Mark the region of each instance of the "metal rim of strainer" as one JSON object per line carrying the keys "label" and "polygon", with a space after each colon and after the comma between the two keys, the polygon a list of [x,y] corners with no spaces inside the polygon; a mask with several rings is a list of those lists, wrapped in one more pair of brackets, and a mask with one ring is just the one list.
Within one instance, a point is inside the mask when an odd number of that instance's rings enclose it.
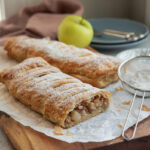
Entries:
{"label": "metal rim of strainer", "polygon": [[[124,86],[125,84],[125,87],[124,87],[129,92],[133,94],[134,94],[134,96],[131,102],[129,110],[127,116],[125,120],[124,126],[122,132],[122,136],[125,140],[129,141],[133,139],[135,136],[136,131],[139,120],[139,118],[141,111],[144,101],[144,99],[146,95],[146,93],[150,93],[150,90],[142,90],[133,86],[129,83],[125,81],[122,77],[122,75],[121,70],[124,65],[133,60],[141,57],[142,58],[149,58],[150,60],[150,56],[139,56],[132,58],[125,61],[120,65],[118,71],[118,75],[123,85]],[[139,92],[143,92],[142,100],[141,101],[139,110],[138,115],[136,119],[136,121],[132,136],[131,137],[127,137],[125,134],[126,128],[128,121],[128,119],[132,110],[134,104],[135,98],[136,100],[136,95],[139,95],[137,94],[138,90]],[[128,90],[130,89],[127,89],[130,88],[133,90],[135,90],[135,93],[133,93],[130,91]],[[129,87],[127,88],[126,87],[126,86]]]}
{"label": "metal rim of strainer", "polygon": [[[135,90],[137,90],[141,92],[147,92],[145,93],[149,92],[150,94],[150,90],[142,90],[137,87],[132,86],[132,85],[123,79],[121,71],[122,67],[126,64],[133,60],[141,57],[142,58],[149,58],[150,60],[150,56],[139,56],[126,60],[122,63],[120,65],[118,69],[118,74],[119,78],[121,81],[123,83],[131,88]],[[127,88],[127,90],[128,90],[128,89]],[[129,90],[129,92],[130,92],[130,91]]]}

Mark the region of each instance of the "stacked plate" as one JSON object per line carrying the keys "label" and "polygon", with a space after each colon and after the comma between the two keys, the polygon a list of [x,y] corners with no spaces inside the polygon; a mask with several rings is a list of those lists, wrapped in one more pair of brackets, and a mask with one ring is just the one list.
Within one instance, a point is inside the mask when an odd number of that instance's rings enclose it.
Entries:
{"label": "stacked plate", "polygon": [[[141,23],[134,21],[126,19],[105,18],[104,18],[100,19],[91,19],[89,20],[91,23],[93,27],[96,32],[100,33],[101,34],[97,35],[94,36],[92,41],[91,46],[97,49],[126,49],[137,46],[139,44],[143,43],[147,38],[149,34],[149,30],[148,27]],[[138,40],[129,40],[125,38],[116,37],[108,35],[103,34],[103,31],[107,30],[105,29],[110,29],[123,32],[132,32],[136,34],[136,35],[141,34],[143,35],[141,39],[140,37]]]}

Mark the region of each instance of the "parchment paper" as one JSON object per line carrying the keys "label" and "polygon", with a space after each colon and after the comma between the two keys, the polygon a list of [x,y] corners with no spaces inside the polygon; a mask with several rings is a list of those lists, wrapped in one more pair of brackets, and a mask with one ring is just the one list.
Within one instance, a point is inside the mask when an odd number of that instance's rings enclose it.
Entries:
{"label": "parchment paper", "polygon": [[[118,91],[114,89],[122,84],[118,82],[111,85],[106,88],[111,94],[112,95],[111,100],[111,104],[108,110],[105,112],[84,122],[69,129],[63,130],[65,134],[67,130],[68,131],[72,134],[72,136],[62,135],[54,135],[53,133],[53,129],[54,125],[48,121],[42,118],[41,114],[36,113],[29,109],[9,95],[8,91],[3,84],[0,83],[0,111],[4,111],[16,120],[26,126],[29,126],[35,130],[36,130],[45,134],[48,136],[70,143],[75,142],[100,142],[108,140],[111,140],[120,136],[122,129],[118,126],[122,125],[123,126],[127,112],[129,108],[129,105],[125,105],[121,102],[131,100],[134,96],[125,91]],[[0,70],[14,65],[18,63],[17,62],[7,57],[6,54],[2,48],[0,48]],[[128,124],[128,127],[132,126],[135,122],[135,118],[138,111],[139,106],[140,98],[137,98],[136,105],[133,111]],[[140,120],[142,120],[150,115],[150,112],[142,111],[141,113]],[[150,106],[150,99],[146,99],[145,103],[149,108]]]}

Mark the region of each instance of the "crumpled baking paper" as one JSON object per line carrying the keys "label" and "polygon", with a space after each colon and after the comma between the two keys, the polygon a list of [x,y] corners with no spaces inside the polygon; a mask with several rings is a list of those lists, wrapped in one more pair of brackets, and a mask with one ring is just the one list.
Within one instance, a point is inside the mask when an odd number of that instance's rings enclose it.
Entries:
{"label": "crumpled baking paper", "polygon": [[[108,110],[107,111],[92,118],[69,129],[64,130],[63,129],[64,135],[55,135],[53,132],[54,125],[48,121],[44,119],[43,119],[41,115],[31,110],[18,101],[13,98],[8,92],[8,91],[4,85],[0,83],[0,111],[2,111],[8,114],[13,118],[18,121],[22,124],[26,126],[29,126],[35,130],[43,133],[50,137],[58,139],[69,143],[76,142],[100,142],[104,141],[111,140],[120,136],[122,131],[120,127],[124,125],[125,120],[127,113],[129,109],[129,105],[124,105],[123,102],[126,101],[132,100],[133,97],[134,96],[123,90],[118,92],[115,88],[121,85],[120,81],[116,83],[112,84],[105,88],[107,90],[111,93],[111,104]],[[8,67],[13,66],[18,63],[17,62],[7,57],[6,53],[4,52],[3,48],[0,48],[0,70],[1,70]],[[140,103],[140,98],[137,98],[136,103],[133,110],[128,123],[128,128],[135,124],[138,111]],[[150,115],[150,112],[144,111],[142,111],[140,116],[140,120],[142,120]],[[145,106],[146,104],[149,108],[150,106],[150,99],[147,98],[145,101]],[[73,136],[68,136],[64,134],[67,132],[68,130],[72,135]]]}

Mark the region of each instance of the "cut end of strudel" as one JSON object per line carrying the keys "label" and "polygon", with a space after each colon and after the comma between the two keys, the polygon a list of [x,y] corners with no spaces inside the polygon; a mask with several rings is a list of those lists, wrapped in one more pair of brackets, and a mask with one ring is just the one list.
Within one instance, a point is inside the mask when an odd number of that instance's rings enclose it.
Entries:
{"label": "cut end of strudel", "polygon": [[89,49],[78,48],[74,46],[70,45],[67,45],[61,42],[55,41],[50,41],[43,39],[35,39],[31,38],[17,37],[19,38],[14,38],[7,41],[5,45],[5,49],[10,57],[11,57],[17,60],[17,61],[21,61],[27,58],[32,57],[41,57],[46,60],[50,64],[55,66],[62,70],[64,72],[79,79],[84,82],[88,83],[96,87],[102,88],[113,82],[117,81],[118,77],[117,72],[120,61],[116,58],[100,54],[97,54],[88,50]]}
{"label": "cut end of strudel", "polygon": [[77,79],[73,77],[63,73],[57,68],[52,66],[45,61],[41,58],[37,57],[38,58],[31,58],[27,59],[21,63],[11,68],[6,69],[0,72],[0,82],[4,83],[8,89],[11,95],[17,99],[31,109],[43,115],[43,117],[56,124],[64,128],[68,128],[73,126],[90,118],[104,111],[108,108],[110,102],[108,92],[99,89],[91,86],[91,85],[84,83]]}

